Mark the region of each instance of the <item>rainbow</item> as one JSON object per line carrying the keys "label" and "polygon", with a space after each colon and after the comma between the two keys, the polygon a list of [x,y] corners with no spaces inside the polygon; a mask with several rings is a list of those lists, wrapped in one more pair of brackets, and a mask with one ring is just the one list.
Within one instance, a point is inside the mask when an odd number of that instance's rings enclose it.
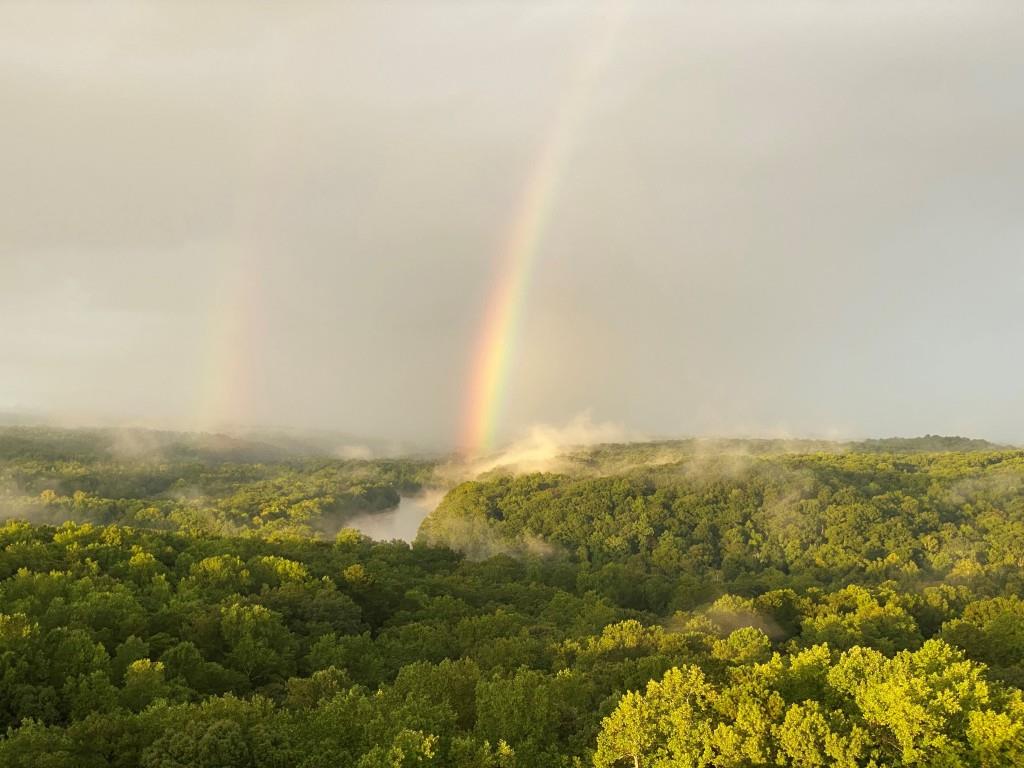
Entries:
{"label": "rainbow", "polygon": [[593,92],[608,62],[615,38],[624,18],[624,0],[609,0],[596,14],[597,29],[590,35],[575,64],[566,89],[528,173],[519,202],[497,257],[498,263],[471,362],[459,447],[464,456],[477,457],[493,450],[507,396],[508,374],[513,360],[530,280],[536,265],[547,223],[554,209],[559,187]]}
{"label": "rainbow", "polygon": [[260,308],[266,300],[264,274],[270,258],[281,246],[275,213],[280,206],[280,188],[285,187],[290,167],[284,130],[296,92],[285,78],[285,69],[280,64],[288,53],[280,37],[270,53],[270,76],[263,81],[264,90],[243,147],[246,159],[238,179],[232,214],[221,239],[212,245],[211,283],[216,292],[210,305],[203,340],[204,348],[193,406],[192,427],[202,431],[223,429],[250,421],[258,411],[258,353],[261,316]]}
{"label": "rainbow", "polygon": [[220,266],[221,273],[214,283],[218,288],[218,294],[211,307],[206,329],[203,368],[193,427],[202,430],[217,430],[242,424],[253,412],[254,342],[251,326],[258,314],[262,291],[260,251],[256,248],[244,249],[249,243],[224,246],[223,262]]}

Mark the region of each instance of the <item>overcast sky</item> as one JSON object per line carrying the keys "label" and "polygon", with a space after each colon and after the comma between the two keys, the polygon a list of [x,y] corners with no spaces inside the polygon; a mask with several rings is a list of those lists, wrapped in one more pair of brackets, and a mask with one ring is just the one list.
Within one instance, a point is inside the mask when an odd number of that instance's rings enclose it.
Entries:
{"label": "overcast sky", "polygon": [[[456,439],[474,344],[507,232],[519,207],[524,185],[572,84],[574,71],[609,10],[599,2],[180,3],[125,2],[0,4],[0,408],[174,426],[237,424],[317,427],[445,445]],[[1019,2],[625,2],[602,67],[579,111],[539,244],[508,384],[501,434],[511,438],[532,423],[565,423],[582,411],[641,435],[774,434],[833,436],[958,433],[1024,443],[1024,10]]]}

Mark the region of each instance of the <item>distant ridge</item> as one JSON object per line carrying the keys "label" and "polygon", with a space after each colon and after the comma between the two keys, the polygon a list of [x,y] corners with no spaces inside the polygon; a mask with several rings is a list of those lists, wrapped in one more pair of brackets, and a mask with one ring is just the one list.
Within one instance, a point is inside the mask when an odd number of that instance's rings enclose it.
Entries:
{"label": "distant ridge", "polygon": [[23,458],[76,461],[131,459],[143,461],[266,462],[282,461],[295,456],[287,450],[267,443],[237,438],[217,433],[191,433],[132,428],[64,428],[45,426],[0,426],[0,459]]}
{"label": "distant ridge", "polygon": [[919,437],[890,437],[858,441],[791,438],[723,438],[705,437],[643,442],[598,444],[573,448],[567,447],[566,456],[578,461],[609,460],[623,457],[648,459],[677,455],[681,458],[697,455],[729,454],[758,455],[861,452],[863,453],[916,453],[977,452],[1014,450],[1013,446],[997,444],[986,440],[959,436],[944,436],[927,434]]}
{"label": "distant ridge", "polygon": [[[269,463],[314,459],[366,460],[384,457],[426,457],[426,452],[413,446],[365,440],[344,433],[255,430],[238,435],[215,432],[182,432],[131,427],[70,428],[20,425],[0,427],[0,459],[25,458],[71,461],[116,460]],[[561,446],[550,458],[559,457],[563,469],[600,468],[604,471],[642,464],[653,465],[718,455],[765,456],[789,454],[844,453],[848,452],[909,454],[922,453],[1013,451],[1013,446],[997,444],[983,439],[928,434],[920,437],[894,437],[856,441],[833,441],[814,439],[737,438],[694,438],[571,446]]]}
{"label": "distant ridge", "polygon": [[945,436],[928,434],[921,437],[904,438],[898,437],[866,440],[847,444],[850,450],[861,452],[885,453],[977,452],[1007,450],[1012,446],[995,444],[986,440],[959,436]]}
{"label": "distant ridge", "polygon": [[129,459],[152,462],[173,461],[260,463],[272,463],[312,459],[364,460],[393,456],[425,456],[427,452],[415,446],[363,439],[343,432],[310,432],[278,430],[251,430],[239,432],[196,432],[161,430],[138,427],[63,427],[47,425],[0,425],[0,459],[25,458],[72,461],[117,460]]}

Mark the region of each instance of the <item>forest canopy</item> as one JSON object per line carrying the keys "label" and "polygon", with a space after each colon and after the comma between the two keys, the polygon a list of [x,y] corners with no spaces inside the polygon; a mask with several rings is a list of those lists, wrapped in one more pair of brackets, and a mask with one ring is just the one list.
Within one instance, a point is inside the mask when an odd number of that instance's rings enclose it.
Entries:
{"label": "forest canopy", "polygon": [[1024,764],[1024,584],[1024,452],[957,437],[841,443],[762,441],[680,441],[570,449],[545,472],[523,474],[501,469],[453,484],[414,542],[372,540],[346,525],[357,515],[388,513],[405,497],[452,482],[451,462],[438,459],[343,459],[218,437],[172,435],[132,443],[110,432],[16,428],[0,435],[0,654],[0,766],[311,767],[455,766],[459,768],[669,766],[1003,766]]}

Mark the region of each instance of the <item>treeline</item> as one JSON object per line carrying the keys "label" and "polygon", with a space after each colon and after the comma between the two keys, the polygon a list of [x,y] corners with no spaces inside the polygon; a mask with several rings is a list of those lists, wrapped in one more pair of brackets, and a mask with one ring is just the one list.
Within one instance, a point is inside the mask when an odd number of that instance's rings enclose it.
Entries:
{"label": "treeline", "polygon": [[[419,493],[433,475],[434,462],[408,459],[350,460],[323,458],[281,458],[281,450],[220,436],[177,436],[159,433],[110,430],[88,431],[12,428],[0,430],[0,516],[53,524],[69,521],[116,524],[193,533],[258,535],[267,538],[332,536],[354,515],[396,508],[402,495]],[[239,461],[238,456],[250,456],[271,454],[273,461]]]}
{"label": "treeline", "polygon": [[495,551],[528,552],[539,546],[577,562],[589,584],[615,597],[620,604],[661,614],[693,609],[726,590],[748,595],[785,587],[800,591],[893,581],[907,589],[938,582],[966,586],[985,594],[1019,593],[1024,552],[1024,451],[916,454],[835,453],[806,455],[702,456],[609,476],[549,475],[501,476],[455,487],[420,531],[426,542],[458,548],[480,557]]}
{"label": "treeline", "polygon": [[[492,477],[456,487],[423,526],[419,543],[373,542],[348,529],[333,537],[258,533],[274,502],[287,511],[316,489],[334,485],[359,469],[391,488],[412,487],[433,468],[414,462],[201,463],[193,495],[206,510],[238,510],[237,536],[162,516],[149,524],[37,523],[10,521],[0,531],[0,766],[196,768],[446,767],[483,768],[832,766],[855,767],[1024,765],[1024,602],[1021,598],[1024,455],[1019,452],[893,453],[691,453],[674,461],[637,462],[622,448],[601,448],[584,473]],[[6,478],[20,471],[20,499],[51,491],[57,500],[98,492],[108,482],[150,482],[159,465],[106,458],[55,460],[40,456],[3,461]],[[163,491],[113,499],[125,505],[184,505]]]}

